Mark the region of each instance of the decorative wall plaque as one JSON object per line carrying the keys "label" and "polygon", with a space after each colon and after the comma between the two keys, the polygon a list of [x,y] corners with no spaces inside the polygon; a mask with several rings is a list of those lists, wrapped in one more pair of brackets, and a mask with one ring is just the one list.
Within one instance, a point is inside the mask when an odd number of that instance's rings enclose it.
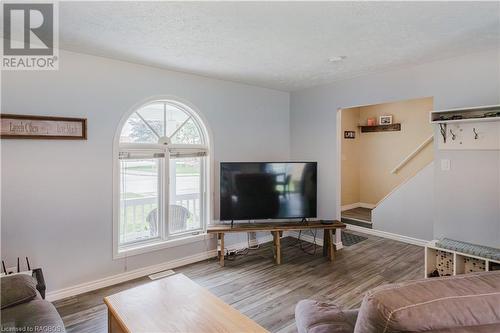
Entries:
{"label": "decorative wall plaque", "polygon": [[5,139],[51,139],[86,140],[87,136],[86,119],[82,118],[53,117],[49,116],[34,116],[26,115],[0,114],[0,138]]}
{"label": "decorative wall plaque", "polygon": [[357,132],[353,131],[344,131],[344,138],[347,139],[355,139],[355,133]]}

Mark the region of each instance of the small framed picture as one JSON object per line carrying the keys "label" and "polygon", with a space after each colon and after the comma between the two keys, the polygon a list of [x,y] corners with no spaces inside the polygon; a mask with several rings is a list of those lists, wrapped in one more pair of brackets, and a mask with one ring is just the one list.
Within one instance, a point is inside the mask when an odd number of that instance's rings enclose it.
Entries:
{"label": "small framed picture", "polygon": [[382,125],[388,125],[392,124],[392,115],[384,115],[379,117],[379,124]]}

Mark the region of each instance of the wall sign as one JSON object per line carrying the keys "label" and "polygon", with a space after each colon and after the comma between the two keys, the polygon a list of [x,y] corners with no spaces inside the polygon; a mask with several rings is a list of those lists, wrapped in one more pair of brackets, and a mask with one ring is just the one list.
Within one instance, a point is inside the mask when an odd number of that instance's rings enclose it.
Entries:
{"label": "wall sign", "polygon": [[82,118],[53,117],[45,116],[16,115],[12,114],[0,114],[0,138],[5,139],[51,139],[86,140],[87,136],[86,119]]}
{"label": "wall sign", "polygon": [[344,138],[347,139],[355,139],[355,133],[357,132],[353,131],[344,131]]}

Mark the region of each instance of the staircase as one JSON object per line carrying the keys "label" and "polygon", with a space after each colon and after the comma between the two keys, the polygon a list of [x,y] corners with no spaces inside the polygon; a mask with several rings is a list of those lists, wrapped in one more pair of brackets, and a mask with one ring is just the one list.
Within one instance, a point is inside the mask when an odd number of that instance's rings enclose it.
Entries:
{"label": "staircase", "polygon": [[426,239],[431,240],[433,236],[434,177],[434,163],[432,162],[413,177],[404,182],[383,199],[372,212],[372,225],[374,229],[411,237],[418,239]]}
{"label": "staircase", "polygon": [[368,228],[372,229],[372,208],[361,207],[357,207],[348,210],[342,211],[341,216],[341,221],[344,223]]}
{"label": "staircase", "polygon": [[[432,160],[415,174],[407,178],[376,204],[374,208],[370,207],[358,207],[343,211],[341,214],[341,219],[343,223],[399,234],[406,235],[421,239],[432,239],[432,220],[434,168]],[[396,166],[391,171],[392,174],[397,174],[429,145],[433,142],[433,136],[430,136]]]}

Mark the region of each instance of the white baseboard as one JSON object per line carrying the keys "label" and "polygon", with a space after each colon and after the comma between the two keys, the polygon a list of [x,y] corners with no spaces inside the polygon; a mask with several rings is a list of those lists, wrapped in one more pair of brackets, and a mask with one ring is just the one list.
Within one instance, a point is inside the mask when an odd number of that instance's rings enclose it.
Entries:
{"label": "white baseboard", "polygon": [[51,302],[57,300],[95,290],[145,276],[165,270],[172,269],[211,258],[215,257],[217,255],[217,251],[215,249],[179,259],[173,260],[159,264],[145,267],[133,270],[96,280],[61,289],[53,291],[47,293],[46,299]]}
{"label": "white baseboard", "polygon": [[[232,244],[225,245],[225,248],[229,250],[235,250],[244,249],[248,247],[248,242],[244,241],[245,242],[241,242]],[[273,241],[273,238],[271,234],[268,235],[264,236],[262,236],[257,238],[257,242],[258,244],[262,244]]]}
{"label": "white baseboard", "polygon": [[[314,244],[314,236],[307,234],[302,233],[300,238],[304,241]],[[286,236],[288,236],[293,237],[298,239],[299,233],[300,232],[294,231],[289,231],[291,232],[287,232]],[[321,246],[323,246],[323,238],[322,236],[320,237],[316,237],[316,241],[315,244]],[[342,242],[337,242],[339,243],[334,243],[336,251],[337,250],[339,250],[343,248],[343,246]]]}
{"label": "white baseboard", "polygon": [[[117,284],[159,272],[165,270],[172,269],[211,258],[217,256],[217,251],[215,249],[179,259],[173,260],[159,264],[141,268],[96,280],[57,290],[48,292],[46,298],[49,301],[53,301]],[[347,225],[347,229],[403,242],[420,246],[425,246],[428,241],[391,233],[352,225]],[[227,249],[239,249],[247,247],[247,241],[228,245]],[[301,233],[301,239],[307,242],[314,243],[314,238],[312,235]],[[271,235],[258,238],[260,244],[270,242],[273,240]],[[284,233],[284,236],[288,236],[298,238],[298,232],[293,231]],[[316,244],[322,246],[323,242],[323,237],[316,237]],[[335,244],[337,250],[343,249],[342,242]]]}
{"label": "white baseboard", "polygon": [[[314,244],[321,246],[323,245],[323,237],[316,237],[315,242],[314,241],[314,237],[309,233],[305,234],[307,233],[302,232],[300,238],[301,240]],[[295,231],[291,231],[286,235],[298,239],[299,233],[300,232]]]}
{"label": "white baseboard", "polygon": [[[172,269],[211,258],[217,256],[217,251],[214,249],[209,251],[182,258],[173,260],[159,264],[141,268],[122,273],[96,280],[57,290],[48,292],[46,298],[50,302],[65,298],[124,282],[134,279],[149,275],[162,271]],[[234,250],[248,247],[247,242],[239,242],[241,243],[230,244],[225,247],[228,249]],[[258,238],[259,245],[273,240],[272,235],[268,235]]]}
{"label": "white baseboard", "polygon": [[373,209],[377,206],[374,204],[365,203],[361,202],[357,202],[357,203],[350,204],[341,206],[341,211],[349,210],[351,209],[358,208],[362,208]]}
{"label": "white baseboard", "polygon": [[[347,224],[347,230],[351,230],[363,233],[381,237],[403,242],[423,247],[428,244],[429,241],[406,236],[383,231],[361,227],[359,226]],[[310,243],[314,243],[314,239],[313,235],[301,233],[301,239]],[[287,236],[298,238],[298,232],[292,231],[287,233]],[[322,246],[323,242],[323,237],[316,237],[316,244]],[[343,248],[342,242],[338,243],[335,243],[336,249],[339,250]]]}
{"label": "white baseboard", "polygon": [[[120,283],[135,279],[149,275],[166,270],[172,269],[212,258],[217,255],[217,251],[214,249],[209,251],[178,259],[125,272],[92,281],[53,291],[48,292],[46,296],[47,300],[52,302],[61,299],[81,294]],[[241,242],[232,244],[226,246],[227,249],[242,249],[248,246],[247,242]],[[259,244],[262,244],[273,241],[272,235],[267,235],[258,239]],[[314,239],[313,235],[302,234],[301,239],[307,242],[313,243]],[[284,237],[288,236],[298,238],[298,232],[293,231],[284,233]],[[316,237],[316,244],[322,246],[323,242],[323,237]],[[342,249],[342,243],[335,244],[337,250]]]}
{"label": "white baseboard", "polygon": [[415,238],[383,231],[372,229],[362,227],[354,225],[347,224],[347,230],[351,230],[363,233],[377,236],[394,240],[402,242],[420,246],[424,247],[430,241]]}

